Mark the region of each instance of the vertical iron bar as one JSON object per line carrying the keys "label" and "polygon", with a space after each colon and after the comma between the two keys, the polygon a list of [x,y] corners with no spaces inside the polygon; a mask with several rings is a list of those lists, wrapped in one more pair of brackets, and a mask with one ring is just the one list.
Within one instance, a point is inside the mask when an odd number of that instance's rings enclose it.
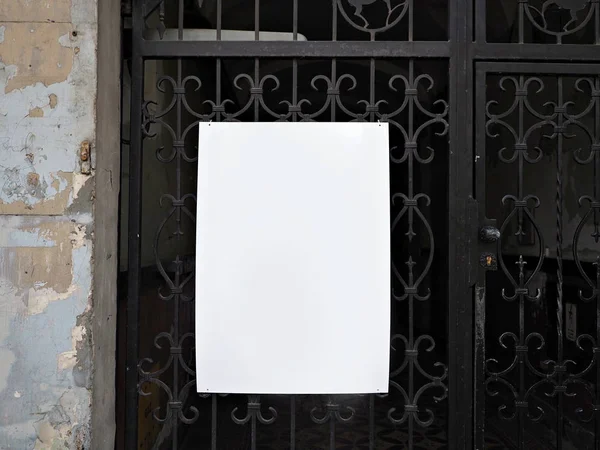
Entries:
{"label": "vertical iron bar", "polygon": [[295,57],[292,62],[293,69],[292,82],[292,104],[295,108],[292,114],[292,122],[296,122],[298,117],[298,113],[296,110],[298,103],[297,95],[298,91],[298,63]]}
{"label": "vertical iron bar", "polygon": [[290,401],[290,414],[291,418],[290,427],[290,450],[296,450],[295,432],[296,434],[296,395],[292,395]]}
{"label": "vertical iron bar", "polygon": [[260,0],[255,0],[255,12],[254,16],[255,24],[255,41],[259,41],[260,39]]}
{"label": "vertical iron bar", "polygon": [[256,434],[257,432],[257,416],[256,414],[252,414],[251,419],[251,450],[256,450],[257,440]]}
{"label": "vertical iron bar", "polygon": [[[518,135],[519,143],[526,144],[526,139],[524,136],[525,120],[524,105],[526,98],[527,92],[519,97]],[[525,328],[524,305],[525,300],[523,294],[519,294],[519,346],[523,347],[525,344]],[[526,390],[525,385],[525,377],[526,371],[523,352],[518,354],[519,362],[519,401],[523,403]],[[518,199],[522,200],[524,196],[524,150],[519,150],[518,157]],[[523,407],[518,407],[518,446],[520,450],[524,450],[524,431],[525,411]],[[519,206],[515,206],[518,210],[518,231],[520,240],[523,224],[523,207]],[[520,261],[519,289],[525,288],[522,261]],[[524,75],[520,75],[519,80],[519,88],[524,89],[525,83],[525,79]],[[520,3],[520,8],[524,7],[524,3]]]}
{"label": "vertical iron bar", "polygon": [[[179,324],[180,294],[175,293],[173,297],[174,306],[173,321],[173,342],[179,347],[179,334],[180,336]],[[176,93],[176,135],[178,141],[182,142],[182,99],[183,93]],[[181,153],[184,149],[178,146],[176,157],[176,197],[179,201],[182,197],[181,184],[182,157]],[[179,395],[179,361],[176,357],[173,361],[173,382],[172,393],[173,397],[172,401],[176,404],[181,402]],[[178,419],[178,411],[172,409],[172,417],[173,449],[177,450],[179,438]],[[179,252],[181,248],[181,206],[177,205],[176,210],[177,236],[177,260],[179,263]],[[183,78],[182,73],[182,61],[179,57],[177,60],[177,75],[176,84],[178,88],[183,88],[182,83]],[[180,288],[182,266],[177,263],[175,272],[174,283],[175,287]],[[179,0],[180,15],[179,20],[179,32],[181,36],[183,32],[183,0]]]}
{"label": "vertical iron bar", "polygon": [[592,7],[595,8],[594,15],[594,33],[596,37],[597,38],[593,41],[597,44],[596,45],[600,44],[600,4],[596,3],[597,4],[592,4]]}
{"label": "vertical iron bar", "polygon": [[222,38],[222,1],[224,0],[217,0],[216,11],[216,38],[219,42]]}
{"label": "vertical iron bar", "polygon": [[184,15],[184,11],[183,0],[179,0],[178,5],[178,40],[183,40],[183,29]]}
{"label": "vertical iron bar", "polygon": [[[222,108],[222,91],[221,93],[222,87],[222,62],[221,58],[217,58],[216,61],[216,87],[215,85],[216,90],[215,97],[216,105]],[[220,122],[222,114],[221,109],[217,110],[215,117],[216,122]]]}
{"label": "vertical iron bar", "polygon": [[140,47],[144,25],[141,0],[133,0],[132,35],[130,128],[129,169],[128,235],[128,284],[127,307],[127,322],[126,393],[125,448],[130,449],[138,448],[138,373],[137,369],[139,345],[139,302],[141,278],[141,204],[142,182],[142,147],[143,143],[142,126],[142,119],[144,72],[144,62]]}
{"label": "vertical iron bar", "polygon": [[[562,160],[563,152],[563,133],[562,128],[564,124],[563,112],[558,112],[557,122],[558,130],[557,136],[558,140],[557,157],[556,200],[556,230],[557,286],[557,338],[558,349],[557,366],[564,367],[563,316],[563,189],[562,185],[563,171],[563,164]],[[556,390],[557,396],[557,428],[556,432],[557,440],[557,450],[562,450],[563,444],[563,394],[562,390]],[[557,104],[561,111],[564,106],[563,91],[563,77],[558,77],[558,100]],[[563,387],[563,375],[562,370],[557,374],[557,387]]]}
{"label": "vertical iron bar", "polygon": [[339,0],[332,0],[332,41],[337,41],[337,26],[338,14],[337,1]]}
{"label": "vertical iron bar", "polygon": [[414,38],[414,0],[407,0],[409,1],[408,12],[408,42],[412,42]]}
{"label": "vertical iron bar", "polygon": [[[519,128],[518,133],[519,141],[522,145],[526,145],[525,130],[525,126],[524,121],[526,120],[524,114],[524,107],[525,97],[520,95],[519,100]],[[524,196],[524,155],[521,149],[518,156],[518,195],[519,200],[522,200]],[[522,207],[518,207],[518,220],[519,244],[522,240],[522,234],[524,213]],[[520,74],[519,81],[519,86],[523,89],[525,89],[525,77]]]}
{"label": "vertical iron bar", "polygon": [[448,388],[449,392],[448,411],[448,427],[449,449],[472,449],[473,415],[472,407],[473,395],[472,333],[473,307],[472,291],[468,283],[468,269],[471,262],[468,258],[471,240],[475,237],[470,235],[471,225],[464,219],[468,216],[467,204],[473,190],[473,155],[471,130],[465,124],[472,124],[472,74],[473,68],[470,49],[472,32],[472,17],[470,13],[473,2],[469,0],[455,0],[450,2],[449,39],[452,45],[449,72],[450,130],[449,128],[450,149],[448,157],[448,234],[451,238],[447,245],[448,263],[447,267],[448,287]]}
{"label": "vertical iron bar", "polygon": [[486,13],[486,0],[476,0],[476,7],[475,30],[475,41],[481,44],[486,42],[486,20],[487,22]]}
{"label": "vertical iron bar", "polygon": [[138,373],[137,369],[139,345],[139,304],[141,277],[141,243],[140,238],[141,228],[142,162],[142,107],[144,99],[144,61],[141,54],[140,46],[144,25],[141,0],[133,0],[131,74],[131,94],[129,164],[129,227],[127,263],[128,267],[127,294],[127,358],[126,375],[125,448],[138,448]]}
{"label": "vertical iron bar", "polygon": [[[408,330],[409,332],[407,348],[414,351],[414,295],[412,292],[408,294],[408,319],[409,323]],[[408,123],[407,132],[408,141],[411,145],[416,145],[414,133],[414,122],[415,96],[411,94],[408,104]],[[414,197],[414,153],[416,149],[411,147],[407,154],[408,174],[408,198],[412,200]],[[408,394],[408,402],[411,406],[415,404],[414,379],[415,372],[414,355],[409,357],[408,372],[409,379]],[[414,446],[414,414],[408,415],[408,449],[413,450]],[[408,276],[408,285],[410,289],[414,288],[414,280],[412,255],[409,255],[409,260],[407,263],[409,269]],[[408,86],[415,89],[414,64],[414,60],[410,58],[409,65]],[[413,206],[408,206],[408,226],[409,230],[413,230],[414,211]],[[412,240],[412,233],[409,237],[409,241]]]}
{"label": "vertical iron bar", "polygon": [[[259,62],[259,58],[254,58],[254,88],[258,90],[260,83]],[[262,93],[254,93],[254,121],[257,122],[259,121],[260,105],[260,100],[259,95],[262,95]],[[256,0],[257,2],[260,0]]]}
{"label": "vertical iron bar", "polygon": [[[524,359],[525,355],[521,352],[518,353],[519,371],[519,389],[518,402],[524,402],[526,392],[525,383],[526,368]],[[518,418],[518,424],[517,437],[519,450],[525,450],[525,439],[524,435],[525,431],[525,408],[517,406]],[[519,347],[525,347],[525,316],[524,312],[525,304],[525,299],[523,294],[519,294]],[[525,289],[524,281],[523,268],[522,264],[520,268],[519,285],[519,289]],[[522,163],[519,168],[522,169]]]}
{"label": "vertical iron bar", "polygon": [[335,419],[332,414],[329,421],[330,427],[330,450],[336,450],[336,428]]}
{"label": "vertical iron bar", "polygon": [[298,39],[298,0],[293,0],[293,41],[297,41]]}
{"label": "vertical iron bar", "polygon": [[[600,342],[600,264],[596,268],[596,283],[595,287],[596,291],[596,343]],[[594,201],[597,202],[600,200],[600,156],[598,150],[594,154],[594,170],[593,174],[594,180]],[[600,141],[600,96],[593,99],[595,103],[595,133],[594,142],[597,143]],[[600,449],[600,410],[595,408],[594,412],[595,418],[595,450]],[[596,375],[595,398],[595,405],[600,405],[600,361],[596,358]],[[597,226],[598,222],[597,217],[597,209],[594,207],[594,217],[595,233],[598,232]],[[600,92],[600,77],[595,77],[596,92]],[[596,5],[596,13],[598,16],[600,10],[599,5]]]}
{"label": "vertical iron bar", "polygon": [[525,3],[523,2],[519,2],[518,7],[518,27],[519,29],[518,34],[519,34],[518,39],[518,43],[523,45],[524,41],[524,21],[525,11],[524,13]]}
{"label": "vertical iron bar", "polygon": [[[336,58],[332,58],[332,69],[331,84],[331,88],[337,91],[337,86],[336,88],[337,80],[337,62]],[[331,94],[331,110],[330,121],[335,123],[336,117],[336,108],[337,96],[339,94]]]}
{"label": "vertical iron bar", "polygon": [[[597,176],[600,176],[600,160],[598,151],[595,151],[593,158],[593,178],[594,182],[593,191],[594,202],[600,200],[600,181]],[[600,95],[596,95],[592,99],[594,103],[595,111],[595,124],[594,137],[593,141],[597,145],[600,140]],[[593,207],[594,237],[597,243],[600,236],[598,224],[599,224],[598,209]],[[600,93],[600,78],[596,77],[594,80],[595,89],[597,93]],[[598,6],[597,10],[600,10],[600,4]]]}
{"label": "vertical iron bar", "polygon": [[369,450],[374,450],[376,445],[375,420],[375,397],[373,393],[369,397]]}
{"label": "vertical iron bar", "polygon": [[211,416],[211,450],[217,450],[217,427],[218,413],[217,394],[212,394]]}
{"label": "vertical iron bar", "polygon": [[[369,103],[373,108],[376,102],[375,98],[375,59],[371,57],[370,62],[370,88]],[[369,113],[369,118],[370,122],[375,122],[375,111],[372,109]]]}
{"label": "vertical iron bar", "polygon": [[[486,373],[485,366],[485,324],[486,276],[484,271],[480,271],[475,292],[476,309],[475,314],[475,329],[474,334],[475,356],[474,403],[475,450],[485,450],[485,377]],[[479,223],[483,223],[486,217],[485,209],[486,187],[486,168],[485,164],[486,158],[486,118],[485,109],[487,92],[486,87],[486,72],[482,69],[477,69],[476,74],[475,109],[476,125],[476,133],[475,150],[476,154],[475,173],[475,193],[479,206],[478,218]]]}

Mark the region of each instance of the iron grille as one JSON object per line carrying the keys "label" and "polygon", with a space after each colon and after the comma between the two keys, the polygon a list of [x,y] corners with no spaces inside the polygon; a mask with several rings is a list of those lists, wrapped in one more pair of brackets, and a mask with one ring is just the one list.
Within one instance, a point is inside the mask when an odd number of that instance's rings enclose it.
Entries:
{"label": "iron grille", "polygon": [[[125,126],[131,133],[123,152],[129,179],[122,235],[127,237],[127,322],[123,448],[299,449],[340,448],[570,448],[600,448],[597,347],[600,327],[597,260],[600,115],[598,69],[600,34],[599,0],[427,0],[237,1],[214,0],[132,0],[130,35],[126,33]],[[392,270],[392,316],[390,394],[386,396],[316,396],[198,395],[195,390],[193,261],[196,238],[194,234],[198,123],[204,121],[380,121],[390,123]],[[567,303],[589,318],[572,342],[565,337]],[[536,182],[547,190],[549,173],[552,178],[552,199],[540,195]],[[323,342],[334,352],[336,342]]]}

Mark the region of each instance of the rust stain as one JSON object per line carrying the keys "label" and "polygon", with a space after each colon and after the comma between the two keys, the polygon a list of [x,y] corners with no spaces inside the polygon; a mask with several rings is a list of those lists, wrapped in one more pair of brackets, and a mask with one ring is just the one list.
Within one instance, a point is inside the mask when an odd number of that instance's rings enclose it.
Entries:
{"label": "rust stain", "polygon": [[9,1],[0,1],[0,22],[69,22],[71,19],[71,0],[39,0],[35,1],[27,0],[13,0]]}
{"label": "rust stain", "polygon": [[73,50],[67,47],[63,47],[59,42],[59,37],[70,33],[71,25],[67,23],[7,23],[5,27],[4,40],[0,45],[0,54],[5,65],[14,65],[18,68],[16,75],[9,80],[5,88],[5,93],[41,82],[46,86],[66,80],[72,69],[73,61]]}
{"label": "rust stain", "polygon": [[79,47],[75,47],[74,49],[74,53],[75,55],[79,54],[80,50],[80,48]]}
{"label": "rust stain", "polygon": [[58,97],[55,95],[57,94],[50,94],[49,97],[49,105],[51,109],[57,108],[56,107],[58,103]]}
{"label": "rust stain", "polygon": [[80,146],[80,157],[81,161],[89,161],[90,145],[89,141],[83,141]]}
{"label": "rust stain", "polygon": [[27,176],[27,181],[29,185],[33,186],[37,186],[39,183],[39,174],[38,174],[34,172],[30,172]]}
{"label": "rust stain", "polygon": [[28,116],[34,118],[40,118],[44,116],[44,112],[42,108],[38,107],[32,108],[29,112]]}

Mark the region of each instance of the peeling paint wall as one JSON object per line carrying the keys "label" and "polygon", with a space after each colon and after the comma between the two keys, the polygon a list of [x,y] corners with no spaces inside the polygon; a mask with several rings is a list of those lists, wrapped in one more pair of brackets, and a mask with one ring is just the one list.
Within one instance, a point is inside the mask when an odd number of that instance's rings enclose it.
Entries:
{"label": "peeling paint wall", "polygon": [[92,167],[94,161],[96,78],[97,9],[96,0],[0,0],[0,449],[82,449],[90,447],[92,352],[91,342],[92,246],[94,231],[94,172],[83,174],[79,152],[82,141],[92,142]]}

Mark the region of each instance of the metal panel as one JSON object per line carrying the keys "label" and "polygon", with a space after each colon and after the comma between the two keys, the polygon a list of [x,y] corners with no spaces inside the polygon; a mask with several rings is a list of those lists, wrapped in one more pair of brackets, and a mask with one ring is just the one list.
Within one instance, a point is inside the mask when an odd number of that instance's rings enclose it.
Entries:
{"label": "metal panel", "polygon": [[[449,61],[434,59],[451,57],[450,42],[417,42],[413,19],[422,6],[410,0],[398,3],[399,16],[392,16],[394,9],[388,1],[386,25],[373,27],[368,7],[348,15],[349,2],[332,1],[331,17],[331,41],[303,42],[258,42],[260,24],[265,22],[260,3],[255,1],[253,16],[255,42],[230,42],[150,41],[142,39],[144,22],[153,22],[159,31],[176,24],[182,40],[184,27],[183,0],[172,17],[163,2],[144,9],[152,13],[143,17],[141,0],[133,3],[132,124],[130,163],[129,250],[127,448],[154,445],[159,441],[171,448],[255,448],[266,445],[275,448],[333,448],[342,443],[362,443],[369,448],[406,444],[411,448],[448,441],[448,429],[458,429],[455,408],[468,412],[455,393],[452,405],[447,404],[448,363],[457,359],[449,354],[444,342],[461,334],[446,322],[445,309],[460,311],[449,304],[447,274],[464,270],[447,262],[447,217],[448,190],[438,185],[445,179],[452,152],[447,152],[450,111],[448,85]],[[194,362],[187,357],[194,342],[189,314],[193,306],[192,271],[186,262],[193,239],[189,226],[194,220],[194,197],[189,180],[195,175],[194,136],[199,120],[386,121],[392,125],[392,193],[393,285],[392,298],[394,313],[391,395],[382,397],[246,396],[198,396],[194,394]],[[152,245],[145,237],[155,221],[146,212],[151,185],[141,183],[153,158],[164,166],[173,190],[159,197],[164,209],[157,221]],[[167,306],[151,307],[145,295],[147,285],[142,262],[151,244],[160,280],[157,294]],[[137,430],[139,401],[146,396],[157,398],[145,415],[163,427],[151,443]],[[149,316],[158,312],[165,317],[163,330],[152,337],[144,330]],[[220,0],[214,5],[218,41],[227,18]],[[292,34],[297,38],[302,12],[297,1],[292,2]],[[143,60],[159,71],[156,81],[144,80]],[[464,376],[452,372],[460,394],[470,392]],[[468,426],[451,438],[464,444],[469,435]],[[462,78],[460,60],[455,60],[453,78]],[[164,247],[166,240],[177,249],[173,253]]]}
{"label": "metal panel", "polygon": [[[600,137],[600,65],[507,63],[479,63],[477,67],[476,137],[477,167],[476,193],[481,212],[480,223],[499,228],[499,240],[482,238],[481,251],[498,261],[498,272],[481,272],[477,290],[475,336],[476,374],[477,448],[483,448],[483,433],[492,429],[504,436],[507,445],[519,448],[599,448],[600,419],[597,407],[600,397],[596,342],[600,337],[597,284],[589,254],[597,254],[597,250],[584,251],[584,233],[595,239],[597,225],[595,204],[598,193],[598,141]],[[564,336],[565,302],[584,308],[591,313],[573,345]],[[481,264],[489,270],[495,269],[483,259]]]}

